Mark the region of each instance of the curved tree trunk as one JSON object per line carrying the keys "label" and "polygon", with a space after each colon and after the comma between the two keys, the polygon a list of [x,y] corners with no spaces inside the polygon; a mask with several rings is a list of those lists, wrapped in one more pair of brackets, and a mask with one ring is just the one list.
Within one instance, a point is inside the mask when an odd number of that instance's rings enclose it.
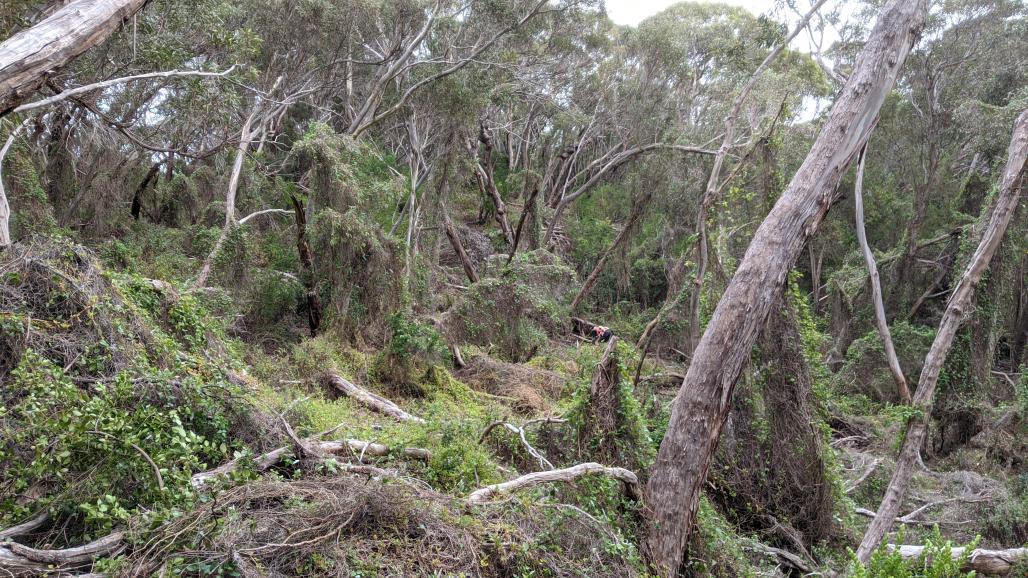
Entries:
{"label": "curved tree trunk", "polygon": [[678,397],[647,488],[648,503],[653,512],[644,551],[653,568],[662,576],[676,576],[681,568],[709,465],[730,407],[733,389],[768,313],[808,237],[818,228],[836,197],[838,184],[849,163],[866,141],[876,121],[882,103],[893,86],[902,65],[925,22],[928,0],[893,0],[886,5],[828,119],[811,150],[785,192],[755,234],[752,241],[698,345]]}
{"label": "curved tree trunk", "polygon": [[122,23],[145,5],[148,0],[72,0],[49,17],[38,24],[11,37],[0,45],[0,117],[4,116],[41,85],[48,74],[62,67],[87,50],[101,43],[120,27]]}

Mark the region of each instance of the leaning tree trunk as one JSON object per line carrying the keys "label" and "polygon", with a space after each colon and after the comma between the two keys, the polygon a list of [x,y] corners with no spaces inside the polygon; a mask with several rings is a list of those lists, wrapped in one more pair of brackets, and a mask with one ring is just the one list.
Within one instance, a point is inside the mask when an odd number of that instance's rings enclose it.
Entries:
{"label": "leaning tree trunk", "polygon": [[571,313],[575,313],[582,300],[586,297],[595,285],[600,275],[603,271],[610,256],[619,249],[635,227],[652,197],[652,191],[647,193],[635,204],[631,213],[622,230],[616,237],[609,248],[603,253],[581,287],[580,291],[573,300],[570,307]]}
{"label": "leaning tree trunk", "polygon": [[122,23],[146,4],[148,0],[72,0],[49,17],[38,24],[11,37],[0,45],[0,117],[7,114],[44,82],[47,75],[62,67],[87,50],[101,43],[120,27]]}
{"label": "leaning tree trunk", "polygon": [[921,411],[910,419],[894,473],[874,519],[869,526],[857,552],[860,561],[866,563],[883,538],[897,514],[919,456],[919,452],[927,433],[935,389],[944,362],[965,314],[976,287],[998,247],[1016,209],[1020,196],[1022,177],[1028,158],[1028,109],[1016,120],[1008,153],[1008,161],[1003,173],[1000,193],[990,220],[984,232],[980,243],[965,272],[951,296],[932,345],[926,357],[913,400],[914,406]]}
{"label": "leaning tree trunk", "polygon": [[323,308],[317,286],[316,272],[314,268],[313,255],[307,236],[308,231],[306,213],[306,208],[300,198],[291,193],[289,196],[294,208],[294,215],[296,230],[297,249],[302,271],[302,282],[306,295],[309,331],[312,337],[316,336],[320,328],[323,316]]}
{"label": "leaning tree trunk", "polygon": [[893,86],[902,65],[925,22],[928,0],[892,0],[886,5],[814,145],[788,187],[758,230],[717,308],[695,352],[678,397],[647,488],[652,517],[644,551],[655,572],[665,577],[679,574],[711,459],[729,410],[733,389],[760,329],[807,239],[818,228],[838,194],[837,186],[851,160],[865,142],[876,121],[880,106]]}

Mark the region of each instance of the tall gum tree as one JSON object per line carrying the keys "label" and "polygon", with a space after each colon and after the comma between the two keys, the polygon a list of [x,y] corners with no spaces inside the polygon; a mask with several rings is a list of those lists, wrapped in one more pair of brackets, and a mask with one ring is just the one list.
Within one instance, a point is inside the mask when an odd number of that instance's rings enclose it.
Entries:
{"label": "tall gum tree", "polygon": [[756,233],[716,309],[698,345],[673,408],[668,430],[663,440],[647,486],[647,502],[651,510],[650,525],[643,549],[651,566],[661,576],[677,576],[685,556],[688,537],[695,524],[698,504],[712,457],[730,408],[730,401],[737,380],[755,342],[757,334],[807,239],[816,231],[838,194],[837,187],[845,170],[866,141],[875,124],[880,107],[893,86],[902,66],[925,23],[928,0],[892,0],[885,6],[814,145],[783,194]]}
{"label": "tall gum tree", "polygon": [[996,251],[1013,216],[1021,195],[1023,173],[1028,159],[1028,110],[1024,110],[1015,123],[1008,152],[1008,160],[1002,175],[1001,189],[989,222],[983,233],[979,245],[951,296],[932,345],[925,359],[912,404],[920,411],[910,419],[894,472],[875,517],[867,529],[857,552],[858,557],[864,564],[868,561],[896,517],[918,460],[919,452],[926,437],[936,385],[957,331],[963,322],[975,290]]}

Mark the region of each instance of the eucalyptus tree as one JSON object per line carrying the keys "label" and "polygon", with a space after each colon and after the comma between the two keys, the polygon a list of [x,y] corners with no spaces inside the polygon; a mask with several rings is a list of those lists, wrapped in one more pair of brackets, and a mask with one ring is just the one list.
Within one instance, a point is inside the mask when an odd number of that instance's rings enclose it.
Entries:
{"label": "eucalyptus tree", "polygon": [[734,387],[773,301],[808,238],[822,222],[838,192],[837,187],[845,169],[864,143],[875,123],[880,107],[894,84],[905,59],[919,35],[927,14],[927,1],[894,0],[885,5],[819,137],[791,183],[757,231],[713,315],[694,354],[680,392],[673,405],[671,418],[647,487],[647,499],[654,513],[644,547],[651,563],[660,575],[671,576],[679,574],[711,459],[729,410]]}

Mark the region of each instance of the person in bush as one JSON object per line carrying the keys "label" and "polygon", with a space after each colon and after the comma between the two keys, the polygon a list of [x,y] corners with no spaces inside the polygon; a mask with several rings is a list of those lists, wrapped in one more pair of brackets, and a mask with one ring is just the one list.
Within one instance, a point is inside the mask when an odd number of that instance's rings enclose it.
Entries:
{"label": "person in bush", "polygon": [[600,325],[593,326],[592,334],[593,333],[592,343],[608,342],[613,336],[613,332],[607,327]]}

